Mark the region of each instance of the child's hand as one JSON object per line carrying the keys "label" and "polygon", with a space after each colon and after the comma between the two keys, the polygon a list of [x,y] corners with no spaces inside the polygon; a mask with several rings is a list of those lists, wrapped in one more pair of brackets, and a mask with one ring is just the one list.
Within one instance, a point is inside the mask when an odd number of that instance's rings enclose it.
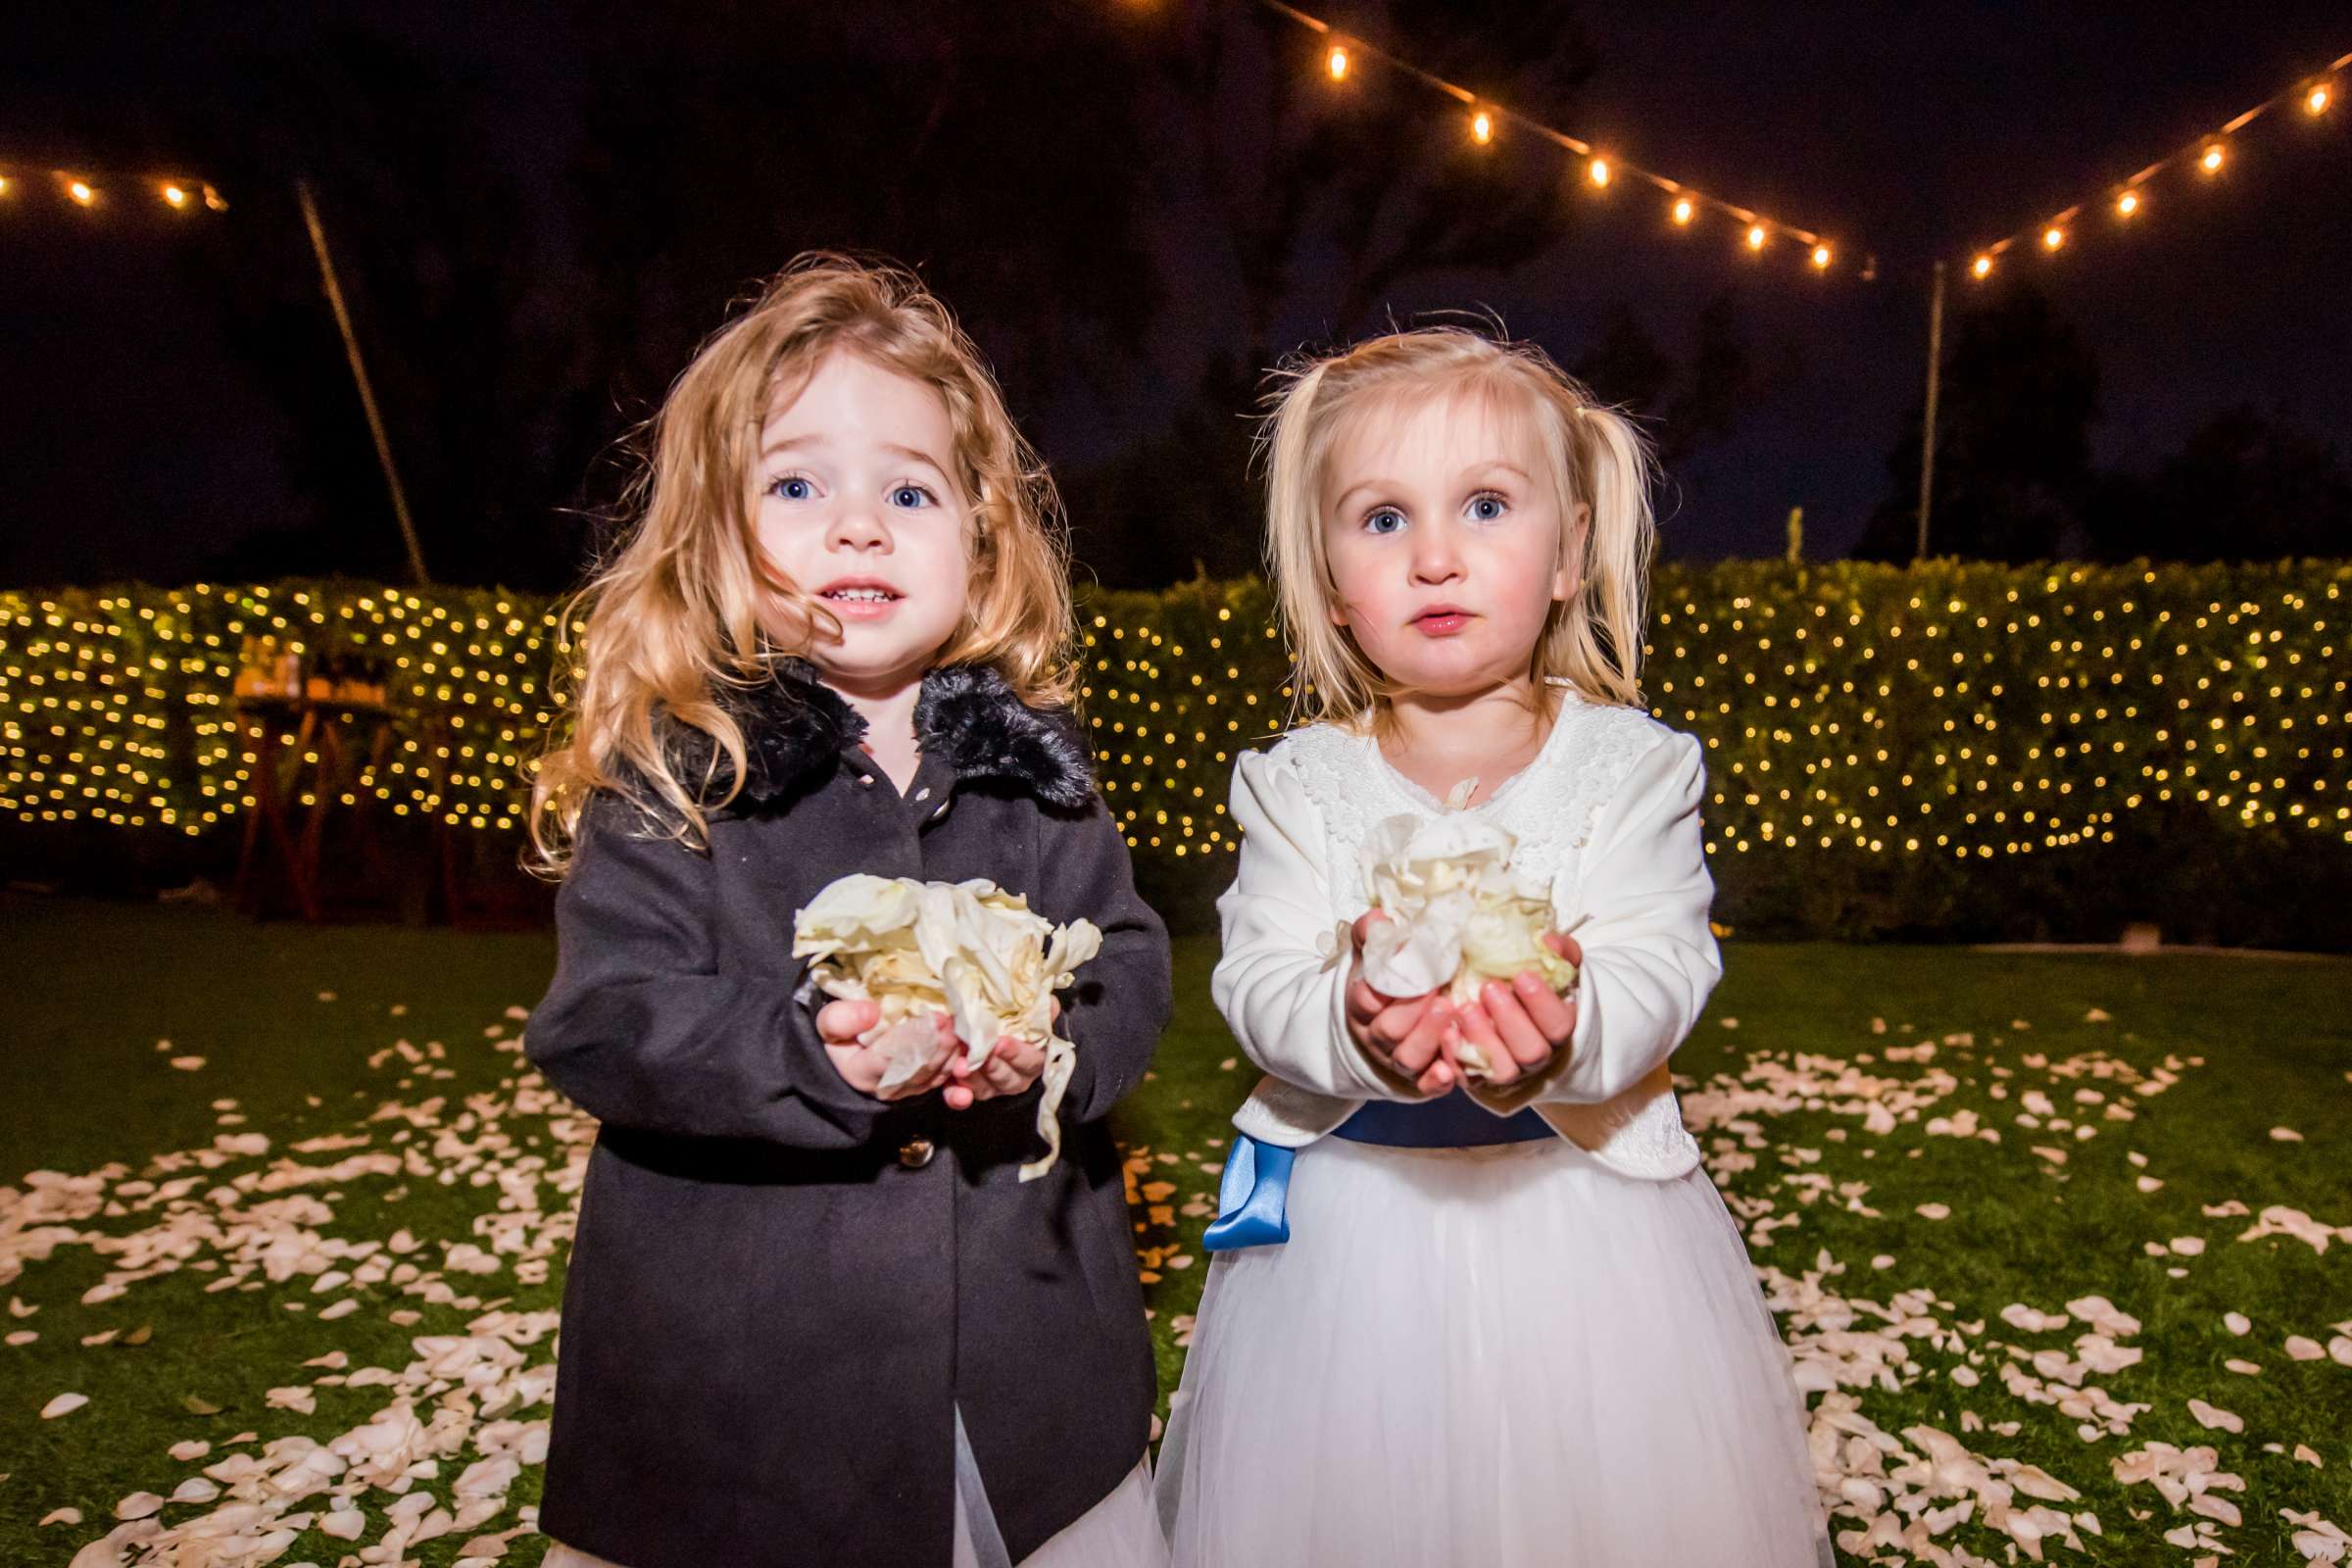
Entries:
{"label": "child's hand", "polygon": [[[1459,1010],[1455,1027],[1447,1033],[1444,1049],[1455,1059],[1463,1043],[1478,1048],[1489,1064],[1487,1080],[1494,1085],[1507,1084],[1544,1067],[1572,1038],[1577,1016],[1577,1003],[1553,991],[1539,973],[1523,970],[1508,984],[1491,980],[1482,988],[1479,1002]],[[1572,937],[1552,932],[1544,938],[1557,954],[1582,968],[1582,948]]]}
{"label": "child's hand", "polygon": [[[968,1064],[960,1045],[949,1067],[949,1084],[942,1097],[950,1108],[962,1110],[981,1101],[1017,1096],[1026,1092],[1041,1076],[1046,1060],[1045,1048],[1028,1044],[1013,1036],[1002,1036],[977,1065]],[[1061,1011],[1058,999],[1050,999],[1052,1019],[1057,1022]]]}
{"label": "child's hand", "polygon": [[1410,1080],[1421,1095],[1432,1098],[1449,1091],[1458,1080],[1458,1067],[1443,1054],[1445,1032],[1454,1024],[1455,1013],[1449,1004],[1434,993],[1410,999],[1393,999],[1376,992],[1360,975],[1363,943],[1371,922],[1389,917],[1372,910],[1354,922],[1350,932],[1353,954],[1346,996],[1346,1021],[1350,1038],[1362,1050]]}
{"label": "child's hand", "polygon": [[817,1029],[835,1068],[853,1089],[885,1102],[908,1099],[925,1094],[945,1083],[957,1047],[951,1020],[945,1012],[936,1014],[936,1049],[916,1074],[886,1090],[879,1085],[888,1064],[883,1052],[860,1043],[857,1037],[880,1020],[879,1004],[870,1001],[835,1000],[825,1004],[816,1014]]}

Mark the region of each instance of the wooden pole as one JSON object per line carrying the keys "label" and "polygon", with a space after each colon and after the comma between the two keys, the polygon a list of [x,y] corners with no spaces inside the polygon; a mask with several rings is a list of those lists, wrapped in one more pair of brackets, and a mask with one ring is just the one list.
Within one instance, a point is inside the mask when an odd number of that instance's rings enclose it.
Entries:
{"label": "wooden pole", "polygon": [[323,289],[340,332],[403,539],[414,585],[426,587],[430,581],[422,556],[420,543],[396,467],[385,427],[365,366],[363,356],[332,262],[326,237],[308,180],[298,179],[294,185],[321,274]]}
{"label": "wooden pole", "polygon": [[1940,378],[1942,322],[1946,281],[1946,264],[1939,260],[1934,265],[1922,455],[1922,466],[1915,559],[1926,560],[1929,552],[1934,471],[1936,449],[1937,412]]}
{"label": "wooden pole", "polygon": [[1791,508],[1787,524],[1787,560],[1792,564],[1802,561],[1803,507]]}

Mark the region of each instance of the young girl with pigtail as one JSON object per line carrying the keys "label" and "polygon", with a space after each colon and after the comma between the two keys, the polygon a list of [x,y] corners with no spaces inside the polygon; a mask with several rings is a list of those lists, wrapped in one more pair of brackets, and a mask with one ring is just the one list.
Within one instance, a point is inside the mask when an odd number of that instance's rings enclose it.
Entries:
{"label": "young girl with pigtail", "polygon": [[[1667,1064],[1720,977],[1699,816],[1705,785],[1700,745],[1651,718],[1637,690],[1652,532],[1649,460],[1638,432],[1530,347],[1441,327],[1385,336],[1297,369],[1268,422],[1270,563],[1308,723],[1236,765],[1230,810],[1244,834],[1211,990],[1244,1049],[1268,1074],[1242,1109],[1210,1247],[1217,1251],[1160,1461],[1160,1507],[1180,1568],[1474,1564],[1544,1568],[1800,1568],[1829,1558],[1789,1366],[1733,1223],[1680,1117]],[[1386,896],[1453,876],[1478,856],[1531,915],[1516,971],[1395,978],[1431,948],[1468,952],[1472,935]]]}

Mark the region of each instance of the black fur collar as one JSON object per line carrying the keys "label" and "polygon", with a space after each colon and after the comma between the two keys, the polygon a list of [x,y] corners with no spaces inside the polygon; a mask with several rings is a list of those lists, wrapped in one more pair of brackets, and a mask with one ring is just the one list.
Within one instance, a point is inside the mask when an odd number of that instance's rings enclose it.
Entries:
{"label": "black fur collar", "polygon": [[[914,712],[915,733],[922,752],[947,763],[961,778],[986,777],[1013,781],[1052,806],[1077,809],[1092,801],[1095,786],[1083,738],[1066,710],[1040,710],[1026,706],[996,670],[978,664],[936,667],[923,678]],[[747,776],[731,807],[754,808],[779,803],[865,736],[865,719],[800,659],[780,660],[775,679],[751,688],[722,688],[719,700],[741,726],[746,744]],[[690,784],[710,770],[712,800],[725,792],[730,766],[705,732],[678,724],[670,738],[674,767]]]}

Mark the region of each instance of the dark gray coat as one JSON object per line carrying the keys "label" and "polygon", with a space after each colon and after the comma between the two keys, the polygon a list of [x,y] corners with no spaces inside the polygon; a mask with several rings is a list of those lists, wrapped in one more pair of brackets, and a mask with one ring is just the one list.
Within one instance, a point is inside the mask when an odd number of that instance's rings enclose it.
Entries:
{"label": "dark gray coat", "polygon": [[[1089,777],[1084,745],[1069,715],[1027,709],[991,670],[934,670],[915,710],[921,769],[904,798],[860,747],[863,719],[800,664],[758,692],[730,698],[750,742],[744,791],[710,820],[707,855],[650,834],[637,808],[613,796],[592,803],[558,905],[559,969],[526,1030],[529,1059],[603,1125],[588,1169],[566,1292],[542,1527],[553,1538],[633,1568],[946,1564],[951,1556],[955,1412],[959,1407],[1007,1550],[1016,1561],[1108,1494],[1145,1453],[1155,1384],[1118,1159],[1103,1117],[1140,1081],[1170,1009],[1169,949],[1161,922],[1134,892],[1126,844]],[[950,881],[989,877],[1057,923],[1085,916],[1103,930],[1103,947],[1061,999],[1077,1063],[1062,1105],[1063,1155],[1050,1175],[1023,1185],[1015,1168],[1038,1153],[1036,1093],[951,1112],[936,1094],[890,1105],[851,1090],[823,1053],[792,941],[796,913],[821,887],[852,871]],[[706,737],[680,726],[664,730],[692,779],[710,754]]]}

